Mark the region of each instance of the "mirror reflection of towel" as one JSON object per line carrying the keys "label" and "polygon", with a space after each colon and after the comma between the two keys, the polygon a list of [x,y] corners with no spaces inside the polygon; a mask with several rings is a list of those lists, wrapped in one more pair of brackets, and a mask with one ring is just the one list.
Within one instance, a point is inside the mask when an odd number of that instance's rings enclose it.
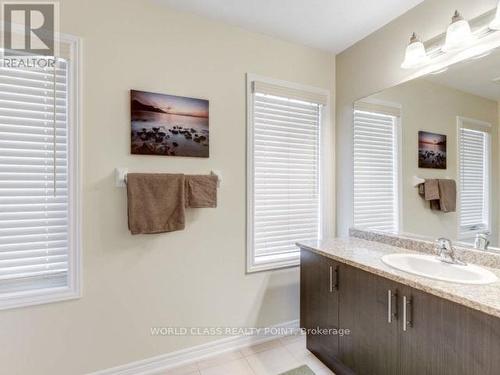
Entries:
{"label": "mirror reflection of towel", "polygon": [[424,183],[419,186],[419,193],[425,200],[430,202],[430,209],[445,212],[456,212],[456,181],[449,179],[426,179]]}
{"label": "mirror reflection of towel", "polygon": [[439,209],[443,212],[456,212],[456,181],[449,179],[438,179],[439,188],[439,192],[440,198],[438,202],[440,207]]}
{"label": "mirror reflection of towel", "polygon": [[437,179],[426,179],[424,185],[424,192],[425,200],[431,201],[440,199],[439,184]]}

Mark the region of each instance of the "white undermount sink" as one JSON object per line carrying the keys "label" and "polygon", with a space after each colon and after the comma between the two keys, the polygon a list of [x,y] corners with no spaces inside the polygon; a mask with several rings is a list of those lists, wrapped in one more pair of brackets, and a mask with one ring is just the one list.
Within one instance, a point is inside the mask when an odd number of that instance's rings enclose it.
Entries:
{"label": "white undermount sink", "polygon": [[497,281],[497,277],[490,271],[478,266],[470,264],[464,265],[451,264],[440,261],[435,255],[413,254],[397,254],[389,254],[382,257],[382,261],[393,268],[413,274],[433,279],[455,283],[468,284],[488,284]]}

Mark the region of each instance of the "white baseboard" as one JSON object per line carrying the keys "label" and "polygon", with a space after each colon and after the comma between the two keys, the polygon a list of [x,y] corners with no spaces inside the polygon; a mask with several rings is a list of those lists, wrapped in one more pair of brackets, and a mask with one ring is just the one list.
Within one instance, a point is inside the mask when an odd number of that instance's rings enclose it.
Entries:
{"label": "white baseboard", "polygon": [[[196,346],[186,349],[161,355],[115,367],[91,373],[87,375],[152,375],[170,368],[191,363],[207,357],[253,345],[274,339],[284,335],[269,335],[267,336],[234,336]],[[275,325],[268,328],[275,329],[299,329],[299,321],[296,320]]]}

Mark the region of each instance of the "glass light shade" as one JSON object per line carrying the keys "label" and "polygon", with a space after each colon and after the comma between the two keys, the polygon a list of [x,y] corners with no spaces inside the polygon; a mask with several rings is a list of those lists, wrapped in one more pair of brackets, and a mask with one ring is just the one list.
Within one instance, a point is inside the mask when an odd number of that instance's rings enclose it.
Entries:
{"label": "glass light shade", "polygon": [[499,5],[497,8],[495,19],[493,20],[489,26],[490,29],[495,30],[500,30],[500,2]]}
{"label": "glass light shade", "polygon": [[410,69],[418,67],[428,62],[429,60],[425,48],[424,44],[418,40],[415,34],[413,34],[410,40],[410,42],[406,49],[405,58],[401,66],[404,69]]}
{"label": "glass light shade", "polygon": [[453,17],[452,22],[447,29],[446,38],[445,44],[443,48],[444,51],[449,51],[458,50],[466,47],[472,43],[473,39],[473,35],[469,23],[456,11]]}

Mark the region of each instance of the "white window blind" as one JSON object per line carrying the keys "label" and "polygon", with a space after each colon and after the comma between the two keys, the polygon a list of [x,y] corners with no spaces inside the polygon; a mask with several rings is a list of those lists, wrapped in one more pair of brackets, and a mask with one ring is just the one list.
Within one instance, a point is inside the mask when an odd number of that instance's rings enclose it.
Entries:
{"label": "white window blind", "polygon": [[251,110],[252,122],[251,137],[251,176],[250,197],[249,232],[251,259],[249,268],[257,269],[268,265],[283,266],[298,262],[299,250],[296,245],[297,241],[317,240],[320,234],[320,142],[321,104],[296,99],[297,95],[290,98],[271,95],[255,90],[252,95],[253,106]]}
{"label": "white window blind", "polygon": [[475,128],[468,128],[466,123],[463,124],[459,131],[460,171],[460,179],[459,183],[460,193],[460,216],[459,235],[461,239],[473,238],[475,234],[488,231],[489,229],[489,214],[488,210],[489,198],[489,133]]}
{"label": "white window blind", "polygon": [[398,164],[397,160],[398,140],[397,132],[398,116],[355,109],[354,114],[354,155],[354,177],[353,214],[355,227],[392,232],[398,232]]}
{"label": "white window blind", "polygon": [[68,165],[68,62],[60,58],[54,75],[54,68],[16,68],[0,65],[0,295],[31,290],[67,286],[69,242]]}

